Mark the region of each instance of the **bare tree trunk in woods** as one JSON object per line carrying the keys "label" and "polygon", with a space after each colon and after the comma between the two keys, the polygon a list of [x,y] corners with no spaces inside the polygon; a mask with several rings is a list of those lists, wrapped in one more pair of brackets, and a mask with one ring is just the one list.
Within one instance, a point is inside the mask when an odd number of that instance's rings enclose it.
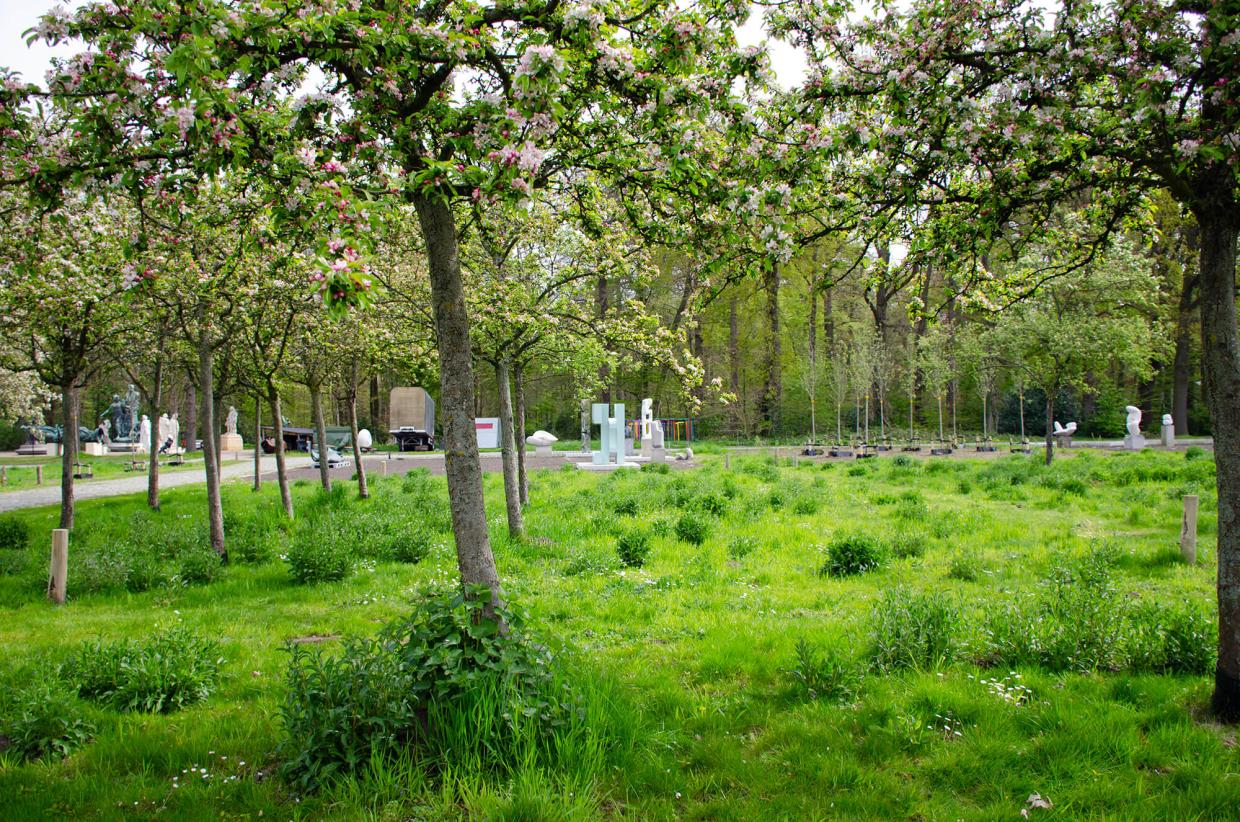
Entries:
{"label": "bare tree trunk in woods", "polygon": [[516,439],[520,503],[524,506],[529,504],[529,487],[526,460],[526,416],[525,385],[523,375],[523,366],[518,362],[513,365],[513,379],[515,395]]}
{"label": "bare tree trunk in woods", "polygon": [[1175,350],[1173,364],[1173,391],[1172,412],[1176,435],[1189,436],[1188,416],[1191,373],[1191,352],[1192,324],[1197,306],[1196,290],[1200,280],[1198,276],[1185,276],[1180,296],[1175,339]]}
{"label": "bare tree trunk in woods", "polygon": [[254,399],[255,404],[254,451],[253,463],[254,467],[253,490],[258,492],[261,488],[261,460],[262,450],[261,446],[262,438],[261,409],[262,401],[260,394],[255,394]]}
{"label": "bare tree trunk in woods", "polygon": [[1238,334],[1236,304],[1236,252],[1239,208],[1233,198],[1212,212],[1198,211],[1197,216],[1200,229],[1200,294],[1203,370],[1214,438],[1218,501],[1217,540],[1219,638],[1218,657],[1212,705],[1217,716],[1227,722],[1240,722],[1240,338]]}
{"label": "bare tree trunk in woods", "polygon": [[823,290],[822,300],[824,341],[824,350],[833,352],[835,344],[835,326],[833,314],[833,286],[827,285]]}
{"label": "bare tree trunk in woods", "polygon": [[763,286],[767,296],[766,316],[768,340],[765,365],[766,377],[760,404],[760,416],[763,420],[766,433],[773,434],[777,431],[779,423],[779,409],[782,399],[781,353],[779,300],[780,273],[778,263],[771,262],[764,273]]}
{"label": "bare tree trunk in woods", "polygon": [[1049,466],[1052,463],[1054,454],[1054,433],[1053,435],[1054,420],[1055,395],[1058,391],[1048,391],[1046,394],[1046,416],[1045,423],[1046,427],[1045,442],[1046,447],[1045,458],[1045,464]]}
{"label": "bare tree trunk in woods", "polygon": [[185,429],[185,435],[182,446],[187,452],[196,450],[196,444],[199,437],[199,423],[197,389],[195,383],[191,381],[188,386],[186,397],[186,407],[187,417]]}
{"label": "bare tree trunk in woods", "polygon": [[[221,478],[222,464],[222,452],[219,446],[220,431],[212,429],[208,431],[208,436],[212,437],[216,443],[214,458],[215,467],[217,478]],[[222,396],[218,396],[212,395],[211,403],[212,407],[210,418],[216,426],[223,417]]]}
{"label": "bare tree trunk in woods", "polygon": [[514,539],[522,539],[525,533],[521,504],[514,429],[515,425],[510,387],[510,363],[502,358],[496,363],[495,368],[499,404],[504,487],[509,536]]}
{"label": "bare tree trunk in woods", "polygon": [[359,373],[358,363],[355,357],[353,361],[347,388],[347,396],[348,414],[356,473],[357,477],[359,498],[365,499],[369,497],[368,483],[359,440],[359,428],[357,412],[357,404]]}
{"label": "bare tree trunk in woods", "polygon": [[383,428],[381,420],[382,413],[381,408],[381,388],[380,377],[377,373],[372,375],[369,381],[369,404],[370,424],[372,428],[372,432],[377,438],[379,430]]}
{"label": "bare tree trunk in woods", "polygon": [[283,510],[289,519],[294,519],[294,510],[287,468],[283,421],[280,395],[273,381],[268,378],[267,383],[267,399],[272,419],[273,435],[273,445],[277,470],[277,479]]}
{"label": "bare tree trunk in woods", "polygon": [[74,479],[74,464],[77,460],[79,451],[79,413],[80,393],[75,384],[76,375],[67,375],[62,378],[61,393],[61,406],[63,431],[61,447],[61,460],[62,468],[59,528],[71,530],[74,526],[75,506]]}
{"label": "bare tree trunk in woods", "polygon": [[[609,283],[606,275],[602,275],[597,278],[594,299],[594,317],[601,321],[605,316],[609,306]],[[606,365],[601,365],[598,372],[599,383],[602,387],[599,401],[610,405],[612,401],[612,393],[609,383],[609,370]]]}
{"label": "bare tree trunk in woods", "polygon": [[212,397],[214,393],[214,357],[212,349],[203,339],[199,341],[199,362],[198,387],[204,399],[202,424],[207,434],[203,439],[205,477],[207,494],[209,527],[211,547],[220,555],[222,561],[226,562],[228,558],[225,539],[221,492],[217,458],[218,442]]}
{"label": "bare tree trunk in woods", "polygon": [[161,334],[159,350],[155,359],[152,389],[148,400],[152,406],[152,410],[157,419],[151,422],[152,428],[148,458],[148,473],[147,504],[150,509],[158,512],[160,505],[159,465],[158,451],[162,443],[157,442],[158,434],[158,413],[162,403],[164,358],[163,353],[163,339]]}
{"label": "bare tree trunk in woods", "polygon": [[730,371],[730,389],[736,396],[736,400],[733,406],[733,421],[734,433],[739,433],[741,425],[740,416],[744,400],[741,392],[740,381],[739,337],[738,326],[738,300],[734,290],[730,300],[729,313],[729,336],[728,351]]}
{"label": "bare tree trunk in woods", "polygon": [[438,198],[418,196],[413,199],[427,248],[441,380],[440,410],[442,414],[445,467],[461,581],[467,585],[484,585],[491,590],[493,604],[499,604],[501,595],[499,579],[487,531],[480,460],[472,411],[474,382],[468,318],[460,273],[457,232],[450,206]]}
{"label": "bare tree trunk in woods", "polygon": [[324,491],[331,491],[331,486],[330,468],[328,462],[328,446],[326,440],[326,426],[324,418],[322,405],[321,384],[314,382],[308,386],[315,429],[315,443],[319,456],[319,469],[321,485]]}

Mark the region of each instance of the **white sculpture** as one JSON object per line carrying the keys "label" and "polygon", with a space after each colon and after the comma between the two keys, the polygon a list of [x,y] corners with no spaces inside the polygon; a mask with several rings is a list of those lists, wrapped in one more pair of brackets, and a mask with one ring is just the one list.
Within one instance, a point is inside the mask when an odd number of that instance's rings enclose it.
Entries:
{"label": "white sculpture", "polygon": [[558,441],[557,437],[544,430],[539,429],[526,438],[526,443],[535,446],[537,455],[550,456],[552,452],[551,446]]}
{"label": "white sculpture", "polygon": [[641,455],[649,460],[653,455],[653,429],[652,398],[644,398],[641,403],[640,427]]}
{"label": "white sculpture", "polygon": [[[612,470],[618,468],[637,468],[639,463],[626,459],[626,434],[627,428],[624,404],[617,403],[612,411],[615,416],[609,416],[609,406],[604,403],[596,403],[591,406],[593,423],[600,427],[600,450],[592,452],[592,462],[577,463],[578,467],[588,470]],[[613,453],[615,457],[614,463],[612,459]]]}
{"label": "white sculpture", "polygon": [[1175,439],[1175,431],[1173,418],[1171,414],[1163,414],[1161,422],[1161,444],[1165,447],[1170,447],[1174,445]]}
{"label": "white sculpture", "polygon": [[359,430],[358,435],[357,444],[360,450],[369,450],[373,444],[373,438],[368,429],[363,428]]}
{"label": "white sculpture", "polygon": [[159,453],[163,453],[172,447],[175,443],[173,439],[171,421],[167,412],[160,416],[158,423],[158,431]]}
{"label": "white sculpture", "polygon": [[226,417],[225,428],[225,434],[236,435],[237,433],[238,412],[235,406],[230,406]]}
{"label": "white sculpture", "polygon": [[[169,448],[172,453],[180,453],[181,448],[179,438],[180,429],[179,428],[178,412],[173,412],[170,419],[170,444]],[[191,447],[197,443],[190,443]]]}
{"label": "white sculpture", "polygon": [[1053,433],[1057,436],[1063,435],[1070,436],[1077,430],[1077,423],[1074,421],[1069,422],[1067,426],[1063,426],[1057,421],[1055,421]]}
{"label": "white sculpture", "polygon": [[1140,431],[1140,426],[1142,415],[1140,408],[1131,405],[1126,407],[1127,418],[1126,419],[1126,426],[1128,433],[1124,440],[1124,447],[1130,450],[1139,450],[1145,447],[1146,442]]}
{"label": "white sculpture", "polygon": [[151,423],[148,415],[142,415],[139,430],[139,451],[143,453],[149,453],[151,449]]}

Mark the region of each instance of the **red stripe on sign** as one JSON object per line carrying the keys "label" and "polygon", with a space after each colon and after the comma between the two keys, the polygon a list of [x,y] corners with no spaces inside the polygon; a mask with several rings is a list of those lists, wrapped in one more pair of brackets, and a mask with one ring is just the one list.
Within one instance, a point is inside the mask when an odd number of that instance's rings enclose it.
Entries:
{"label": "red stripe on sign", "polygon": [[476,422],[476,430],[489,430],[494,427],[494,423],[484,423]]}

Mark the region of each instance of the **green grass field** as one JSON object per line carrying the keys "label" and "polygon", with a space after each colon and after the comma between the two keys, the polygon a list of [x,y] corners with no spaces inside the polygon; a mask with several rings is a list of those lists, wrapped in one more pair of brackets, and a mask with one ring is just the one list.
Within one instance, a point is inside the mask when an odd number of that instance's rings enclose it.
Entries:
{"label": "green grass field", "polygon": [[[35,465],[43,465],[43,486],[58,486],[61,478],[61,463],[59,457],[0,457],[0,465],[7,468],[5,484],[0,485],[0,493],[37,487]],[[82,483],[130,477],[141,477],[145,475],[145,464],[140,470],[133,470],[129,464],[133,460],[145,460],[145,455],[125,455],[115,454],[102,457],[95,457],[82,454],[79,461],[90,466],[94,477],[77,481]],[[161,473],[191,470],[203,471],[201,451],[186,455],[186,462],[182,465],[161,464]],[[234,464],[236,460],[222,458],[221,465]]]}
{"label": "green grass field", "polygon": [[[1234,729],[1213,725],[1207,715],[1214,619],[1214,470],[1209,455],[1076,453],[1046,469],[1033,457],[934,462],[886,457],[859,463],[780,465],[760,457],[708,458],[689,472],[534,473],[526,540],[507,540],[499,475],[485,477],[492,538],[508,599],[527,614],[527,629],[552,650],[558,674],[584,695],[591,754],[469,767],[466,759],[378,758],[315,791],[301,792],[279,769],[290,640],[335,656],[345,636],[369,636],[456,578],[443,480],[422,476],[379,480],[371,501],[356,501],[352,484],[328,499],[307,482],[297,485],[298,525],[281,524],[274,487],[225,486],[225,507],[238,561],[216,574],[192,573],[203,538],[201,489],[171,489],[159,514],[146,513],[139,498],[83,502],[70,551],[70,603],[58,609],[42,599],[52,509],[20,513],[32,533],[28,548],[0,550],[0,693],[29,693],[34,682],[72,678],[61,668],[87,641],[145,637],[181,625],[219,643],[219,683],[206,699],[169,714],[125,712],[74,696],[64,704],[94,727],[68,757],[25,761],[10,750],[0,754],[0,818],[658,819],[1021,819],[1235,819],[1240,805],[1240,758]],[[415,510],[437,531],[429,554],[416,564],[363,556],[347,579],[314,585],[295,583],[282,556],[318,522],[323,540],[361,540]],[[1201,494],[1199,562],[1191,568],[1177,558],[1181,497]],[[650,549],[641,568],[622,565],[616,543]],[[851,576],[823,575],[823,566],[862,569]],[[9,726],[21,709],[0,698]]]}

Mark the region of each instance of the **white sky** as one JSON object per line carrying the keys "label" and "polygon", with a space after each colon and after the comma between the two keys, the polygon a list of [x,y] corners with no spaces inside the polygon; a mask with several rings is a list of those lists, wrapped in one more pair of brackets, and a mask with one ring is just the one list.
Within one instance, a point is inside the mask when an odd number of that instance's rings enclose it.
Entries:
{"label": "white sky", "polygon": [[[57,4],[56,0],[0,0],[0,65],[20,72],[25,80],[41,84],[50,65],[50,56],[71,56],[76,50],[71,46],[62,46],[54,50],[39,42],[27,47],[22,35],[24,31],[34,26],[39,16]],[[806,61],[799,51],[780,41],[771,41],[770,46],[772,66],[779,81],[785,88],[798,84],[805,74]],[[743,45],[756,45],[765,38],[762,28],[762,16],[758,8],[738,31],[738,38]]]}

